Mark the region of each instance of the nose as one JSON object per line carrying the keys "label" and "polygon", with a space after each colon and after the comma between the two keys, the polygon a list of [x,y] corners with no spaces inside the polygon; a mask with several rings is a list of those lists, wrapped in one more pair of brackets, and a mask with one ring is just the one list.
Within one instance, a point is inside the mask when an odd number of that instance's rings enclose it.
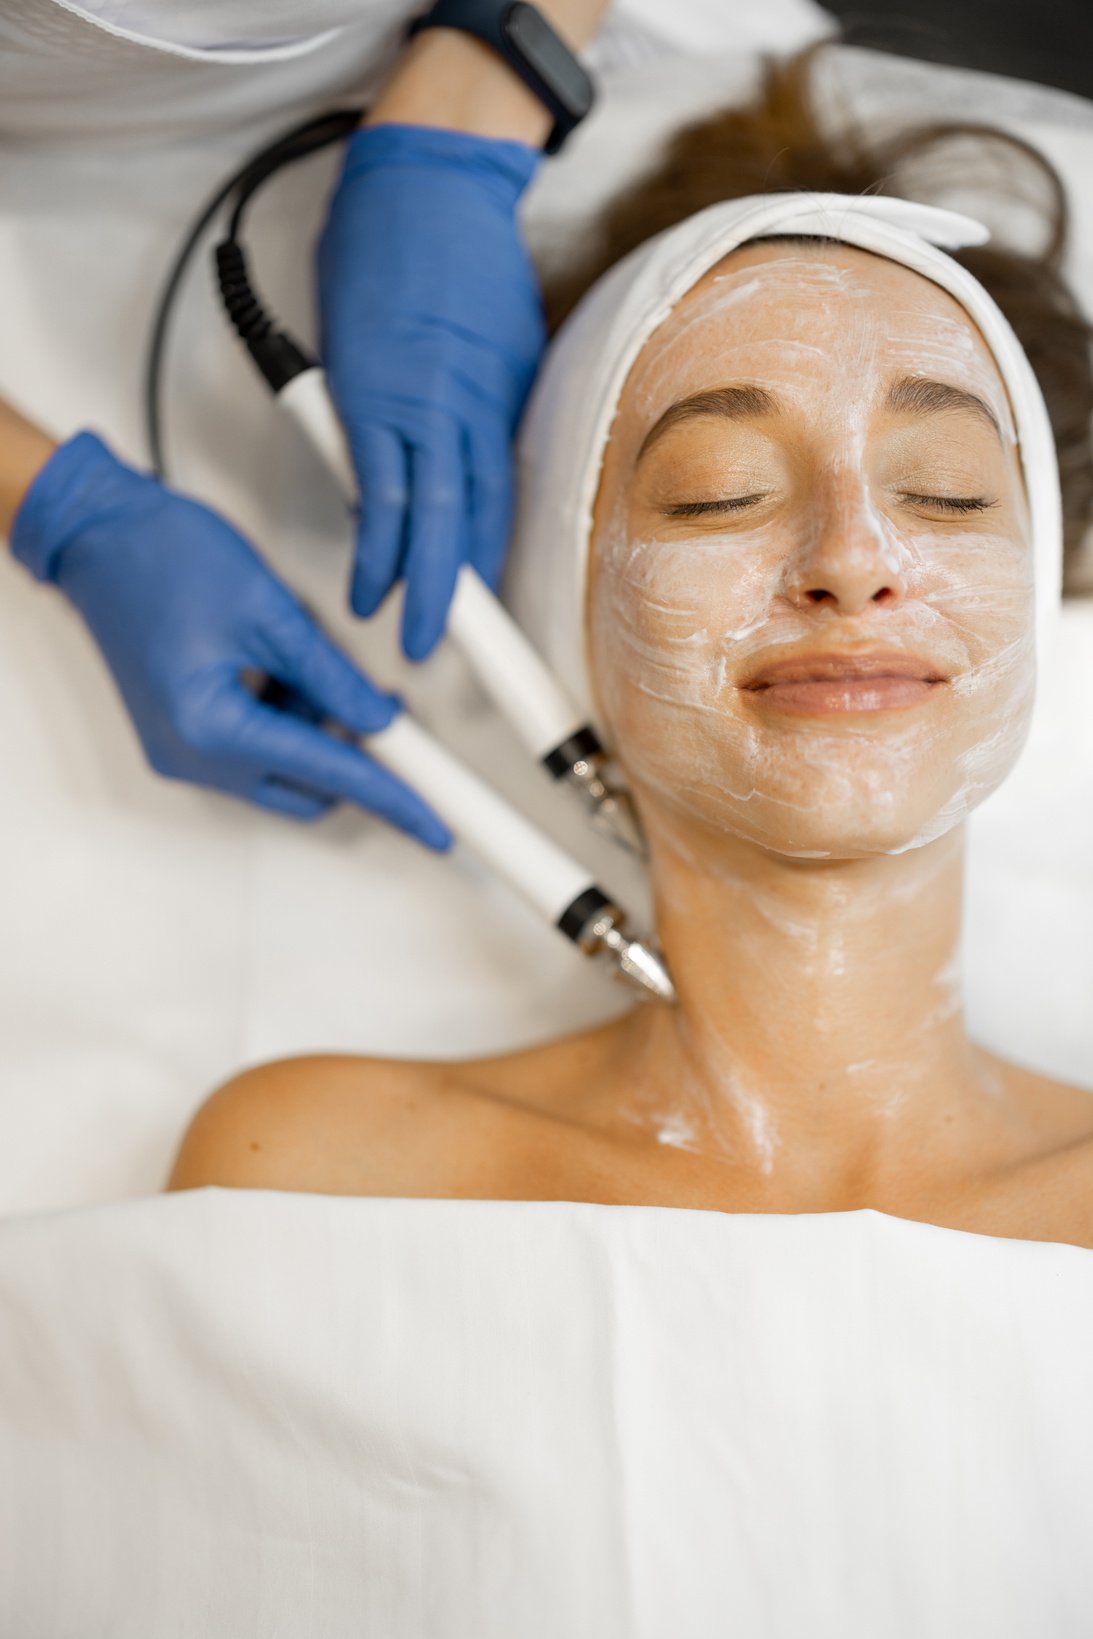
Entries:
{"label": "nose", "polygon": [[898,602],[905,595],[906,586],[897,537],[873,506],[863,476],[834,475],[826,493],[813,494],[803,541],[787,567],[786,594],[798,608],[826,604],[846,615],[859,615],[872,604],[881,605]]}

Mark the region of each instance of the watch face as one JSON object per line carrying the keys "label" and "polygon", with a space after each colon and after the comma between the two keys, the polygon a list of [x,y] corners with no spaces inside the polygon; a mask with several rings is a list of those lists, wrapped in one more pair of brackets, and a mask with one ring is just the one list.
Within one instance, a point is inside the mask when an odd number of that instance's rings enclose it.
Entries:
{"label": "watch face", "polygon": [[593,88],[591,80],[573,54],[534,6],[515,0],[503,17],[501,25],[505,38],[543,80],[546,86],[575,120],[584,116],[593,104]]}

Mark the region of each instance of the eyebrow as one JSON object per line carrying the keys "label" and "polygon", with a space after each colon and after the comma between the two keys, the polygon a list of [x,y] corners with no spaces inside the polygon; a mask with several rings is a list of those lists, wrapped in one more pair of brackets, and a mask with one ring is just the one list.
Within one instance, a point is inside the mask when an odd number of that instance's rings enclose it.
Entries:
{"label": "eyebrow", "polygon": [[[644,437],[635,461],[636,466],[655,442],[672,427],[687,420],[707,416],[716,416],[732,420],[741,420],[781,414],[785,407],[781,399],[767,389],[747,384],[735,384],[699,392],[670,405]],[[957,411],[976,415],[992,428],[1001,442],[1001,430],[997,417],[983,398],[965,389],[929,378],[903,377],[892,384],[885,401],[885,408],[891,412],[924,415]]]}
{"label": "eyebrow", "polygon": [[635,465],[639,462],[656,441],[672,427],[687,420],[707,416],[716,416],[737,420],[780,414],[784,408],[781,400],[771,392],[758,386],[739,384],[702,391],[674,403],[663,413],[645,436],[637,455]]}
{"label": "eyebrow", "polygon": [[888,394],[885,407],[890,411],[923,414],[957,411],[969,412],[984,420],[993,430],[1001,441],[1002,434],[998,419],[983,398],[967,390],[951,384],[927,378],[905,377],[894,383]]}

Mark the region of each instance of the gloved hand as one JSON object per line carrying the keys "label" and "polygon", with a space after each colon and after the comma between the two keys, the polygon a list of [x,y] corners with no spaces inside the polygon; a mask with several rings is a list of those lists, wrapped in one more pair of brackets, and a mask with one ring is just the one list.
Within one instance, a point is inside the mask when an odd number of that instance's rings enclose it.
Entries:
{"label": "gloved hand", "polygon": [[[159,773],[236,795],[299,819],[313,819],[344,798],[380,815],[435,849],[449,845],[449,832],[419,798],[364,753],[319,725],[328,718],[356,734],[375,732],[392,720],[398,703],[368,682],[320,630],[298,601],[235,529],[215,513],[125,466],[92,434],[84,431],[55,451],[33,481],[13,521],[11,550],[39,579],[54,581],[82,614],[112,671],[150,763]],[[245,671],[265,673],[287,685],[292,709],[280,710],[260,701],[242,678]]]}
{"label": "gloved hand", "polygon": [[458,570],[467,560],[495,587],[504,560],[512,509],[512,438],[546,340],[539,286],[516,222],[516,204],[542,158],[538,150],[519,142],[413,125],[376,124],[352,135],[318,248],[322,356],[330,390],[345,431],[362,495],[350,601],[357,615],[371,615],[400,576],[407,582],[401,641],[409,658],[424,659],[442,634]]}

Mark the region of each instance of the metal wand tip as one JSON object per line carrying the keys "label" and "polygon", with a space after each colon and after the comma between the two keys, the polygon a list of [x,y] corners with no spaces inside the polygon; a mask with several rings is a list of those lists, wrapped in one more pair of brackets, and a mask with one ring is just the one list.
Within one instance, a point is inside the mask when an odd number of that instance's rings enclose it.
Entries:
{"label": "metal wand tip", "polygon": [[590,809],[593,825],[634,854],[644,858],[647,851],[644,837],[635,808],[627,792],[605,782],[602,771],[606,758],[599,754],[580,758],[567,769],[565,778],[580,794]]}
{"label": "metal wand tip", "polygon": [[609,788],[607,793],[596,805],[593,823],[628,851],[639,857],[645,857],[647,850],[646,844],[634,806],[626,793]]}
{"label": "metal wand tip", "polygon": [[676,992],[666,965],[656,947],[626,937],[617,927],[611,927],[601,935],[603,945],[610,951],[620,978],[647,998],[651,997],[670,1005],[677,1001]]}

